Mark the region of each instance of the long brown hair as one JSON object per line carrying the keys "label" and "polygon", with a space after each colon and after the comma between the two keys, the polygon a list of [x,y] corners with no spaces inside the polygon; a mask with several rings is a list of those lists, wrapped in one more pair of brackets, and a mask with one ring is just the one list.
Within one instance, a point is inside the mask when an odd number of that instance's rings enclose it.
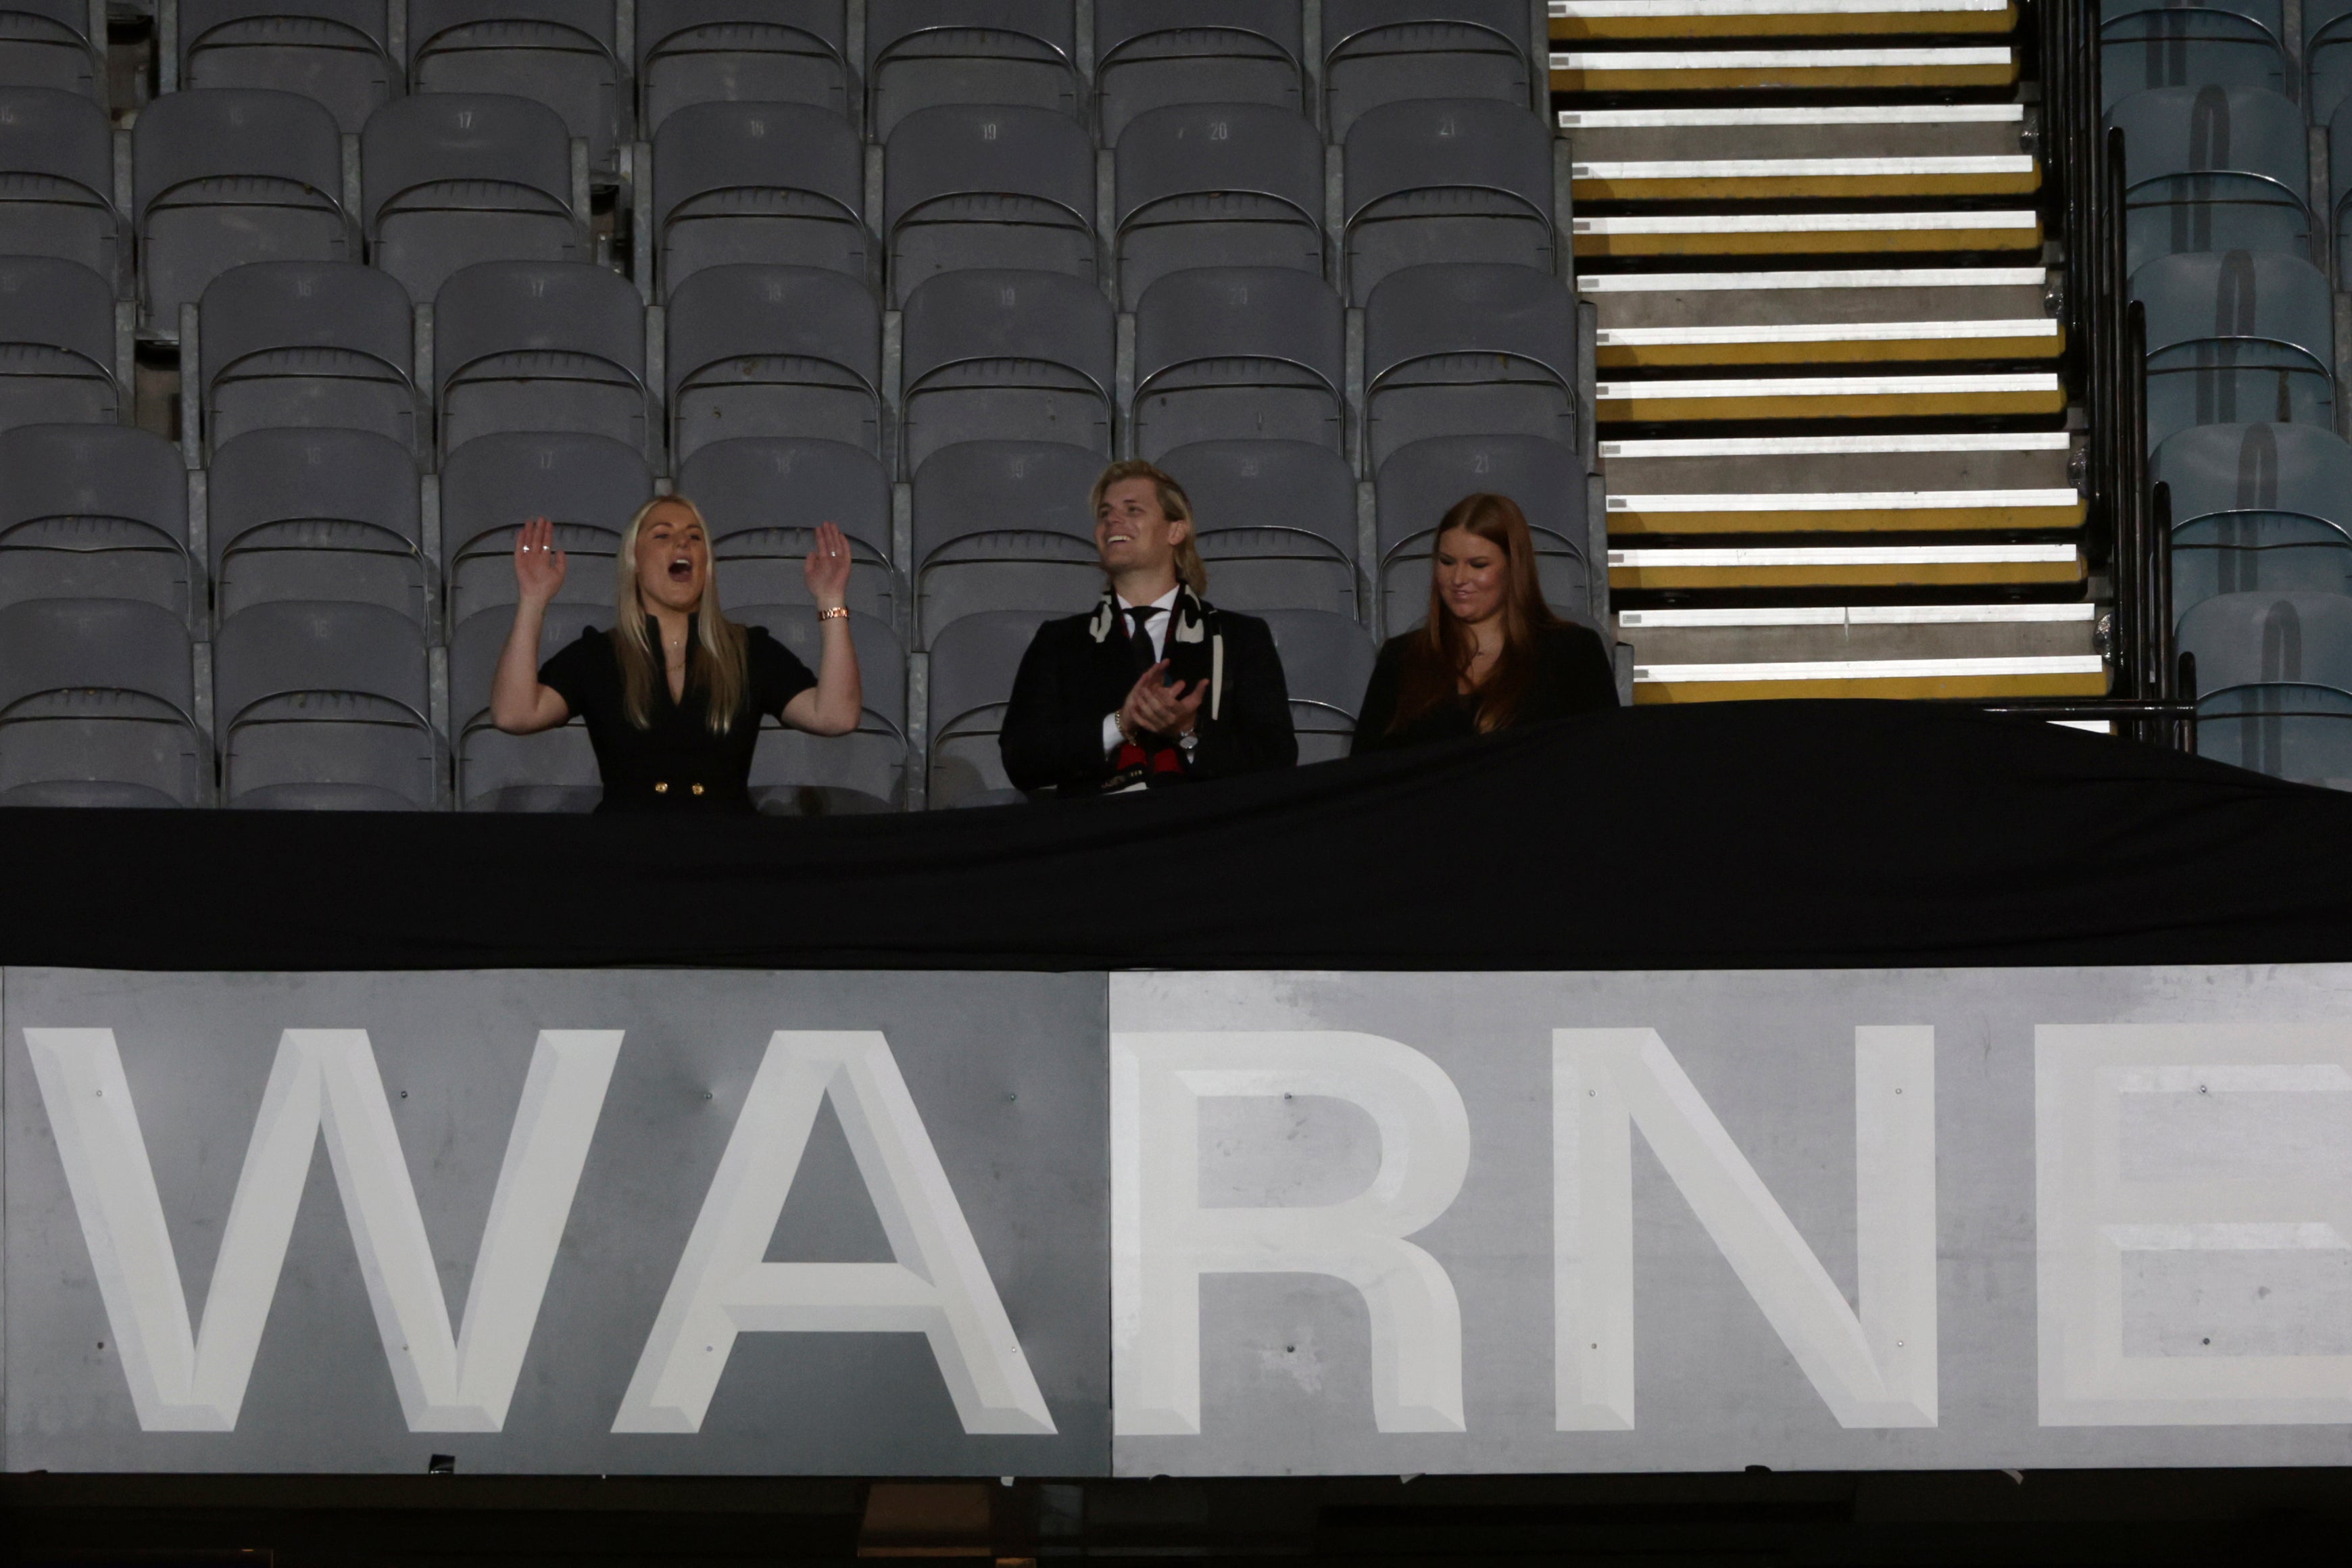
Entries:
{"label": "long brown hair", "polygon": [[[702,530],[708,553],[710,531],[695,503],[679,495],[658,497],[640,508],[624,531],[617,554],[616,621],[610,633],[620,670],[624,714],[635,729],[650,727],[654,682],[663,675],[646,626],[648,615],[638,588],[635,557],[641,530],[658,507],[682,508]],[[738,717],[749,683],[745,633],[721,613],[717,592],[715,554],[707,563],[704,591],[696,612],[697,641],[688,650],[686,683],[688,691],[699,684],[706,692],[706,724],[711,735],[727,735]]]}
{"label": "long brown hair", "polygon": [[[1154,484],[1159,505],[1169,521],[1194,522],[1188,495],[1175,479],[1153,464],[1140,459],[1126,459],[1111,463],[1095,481],[1089,497],[1088,510],[1089,520],[1097,515],[1107,490],[1115,484],[1136,479],[1148,479]],[[1208,580],[1206,569],[1196,545],[1197,523],[1175,547],[1175,566],[1181,579],[1197,597],[1205,594]]]}
{"label": "long brown hair", "polygon": [[1436,547],[1451,531],[1465,530],[1500,548],[1506,558],[1506,578],[1503,606],[1504,647],[1484,679],[1471,692],[1476,702],[1476,730],[1484,734],[1509,725],[1535,677],[1538,634],[1559,622],[1543,597],[1529,529],[1520,507],[1507,495],[1480,493],[1465,497],[1444,514],[1433,542],[1431,584],[1425,625],[1409,635],[1403,656],[1399,700],[1389,731],[1401,730],[1456,696],[1475,651],[1472,634],[1446,609],[1437,583]]}

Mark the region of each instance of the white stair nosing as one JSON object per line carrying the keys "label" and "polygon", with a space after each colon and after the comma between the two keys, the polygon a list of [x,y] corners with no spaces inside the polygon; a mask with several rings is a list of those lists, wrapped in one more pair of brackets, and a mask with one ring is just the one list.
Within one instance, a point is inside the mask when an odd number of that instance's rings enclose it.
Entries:
{"label": "white stair nosing", "polygon": [[1724,398],[1769,396],[1860,396],[2053,392],[2061,390],[2056,373],[2025,373],[1884,377],[1811,376],[1725,380],[1658,380],[1599,384],[1595,393],[1599,400]]}
{"label": "white stair nosing", "polygon": [[1685,493],[1608,495],[1607,511],[1675,512],[1745,512],[1941,510],[2072,507],[2081,503],[2081,493],[2070,489],[1897,491],[1894,492]]}
{"label": "white stair nosing", "polygon": [[1777,606],[1751,608],[1681,608],[1622,611],[1617,616],[1620,626],[1636,629],[1742,628],[1810,626],[2044,624],[2095,621],[2099,606],[2090,603],[2011,605],[1935,605]]}
{"label": "white stair nosing", "polygon": [[1572,163],[1571,177],[1578,180],[1662,180],[1808,178],[1881,178],[1917,175],[2017,174],[2032,173],[2037,165],[2034,156],[2025,154],[1872,158],[1807,158],[1726,160],[1660,160]]}
{"label": "white stair nosing", "polygon": [[1787,342],[1942,341],[1986,338],[2057,338],[2059,324],[2050,318],[2027,319],[1965,319],[1954,321],[1915,322],[1600,329],[1595,342],[1598,348]]}
{"label": "white stair nosing", "polygon": [[2010,103],[1961,105],[1768,106],[1736,108],[1672,108],[1560,110],[1557,117],[1560,129],[1691,129],[1725,126],[1854,124],[2022,123],[2024,105]]}
{"label": "white stair nosing", "polygon": [[1759,69],[1790,68],[1810,70],[1925,67],[2007,66],[2014,62],[2014,49],[2005,46],[1862,49],[1695,50],[1673,52],[1553,52],[1549,62],[1551,70],[1681,71],[1705,69]]}
{"label": "white stair nosing", "polygon": [[2007,544],[1675,548],[1610,550],[1608,563],[1612,568],[1856,566],[1956,564],[1964,565],[2067,563],[2080,559],[2074,544]]}
{"label": "white stair nosing", "polygon": [[1577,279],[1580,294],[1616,294],[1855,289],[2020,288],[2043,286],[2048,280],[2048,270],[2041,266],[2013,267],[1773,270],[1740,272],[1641,272],[1585,274]]}
{"label": "white stair nosing", "polygon": [[2084,720],[2052,720],[2047,721],[2057,727],[2065,727],[2104,735],[2113,735],[2113,723],[2108,721]]}
{"label": "white stair nosing", "polygon": [[2070,451],[2074,442],[2064,431],[2034,431],[1841,436],[1818,435],[1761,437],[1705,437],[1642,439],[1600,442],[1601,458],[1625,460],[1711,458],[1987,451]]}
{"label": "white stair nosing", "polygon": [[1572,234],[1653,234],[1892,232],[2002,228],[2032,229],[2039,224],[2039,214],[2031,210],[1995,212],[1941,211],[1911,213],[1726,215],[1717,214],[1572,217]]}
{"label": "white stair nosing", "polygon": [[2091,674],[2105,674],[2105,660],[2094,654],[1980,658],[1636,666],[1634,679],[1637,684],[1693,683],[1775,680],[1946,678]]}
{"label": "white stair nosing", "polygon": [[1643,19],[1653,17],[1712,16],[1984,13],[2004,12],[2012,0],[1549,0],[1549,16],[1556,20],[1575,17]]}

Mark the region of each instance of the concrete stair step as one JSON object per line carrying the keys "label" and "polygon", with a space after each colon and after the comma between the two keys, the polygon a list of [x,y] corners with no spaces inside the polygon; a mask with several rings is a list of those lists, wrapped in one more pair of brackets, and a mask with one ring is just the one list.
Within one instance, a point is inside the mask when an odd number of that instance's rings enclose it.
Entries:
{"label": "concrete stair step", "polygon": [[2017,490],[1922,490],[1801,493],[1610,494],[1607,522],[1612,535],[1709,535],[1733,533],[1991,531],[2067,530],[2081,526],[2087,509],[2079,492],[2067,489]]}
{"label": "concrete stair step", "polygon": [[1549,0],[1549,36],[1566,40],[1721,37],[1951,35],[2012,32],[2018,19],[2012,0]]}
{"label": "concrete stair step", "polygon": [[1741,48],[1661,51],[1582,49],[1553,52],[1549,58],[1551,88],[1556,92],[1614,92],[1787,89],[1800,90],[1986,87],[2012,86],[2020,77],[2017,52],[2011,45],[1843,48]]}
{"label": "concrete stair step", "polygon": [[1573,164],[1706,164],[1749,162],[2026,158],[2027,163],[2005,165],[2011,173],[2031,173],[2029,128],[2033,122],[2025,105],[2011,104],[1754,105],[1735,107],[1572,108],[1557,112],[1558,129],[1570,140]]}
{"label": "concrete stair step", "polygon": [[1749,590],[2042,584],[2080,583],[2086,574],[2079,545],[2070,542],[1765,546],[1705,544],[1610,549],[1609,580],[1613,590]]}
{"label": "concrete stair step", "polygon": [[1958,374],[1755,377],[1737,379],[1656,378],[1598,383],[1595,404],[1597,418],[1605,423],[1788,419],[1913,418],[2056,414],[2066,406],[2066,393],[2056,374],[2048,371]]}
{"label": "concrete stair step", "polygon": [[2004,490],[2073,489],[2069,460],[2080,439],[2063,431],[2032,431],[1678,438],[1605,441],[1599,446],[1602,469],[1612,497],[1617,494],[1784,493],[1983,489]]}
{"label": "concrete stair step", "polygon": [[1578,258],[1601,258],[1664,256],[1765,256],[2005,251],[2039,252],[2044,230],[2035,211],[1958,211],[1896,213],[1643,215],[1571,218],[1573,249]]}
{"label": "concrete stair step", "polygon": [[1619,636],[1633,647],[1638,665],[1777,663],[1879,659],[1943,659],[2095,655],[2096,605],[2087,603],[1628,609],[1618,616]]}
{"label": "concrete stair step", "polygon": [[1714,664],[1635,665],[1633,693],[1636,705],[1781,699],[1936,700],[1992,700],[2036,697],[2097,697],[2108,692],[2108,677],[2103,661],[2095,655],[2080,656]]}
{"label": "concrete stair step", "polygon": [[1981,268],[1586,274],[1578,289],[1598,307],[1598,363],[1605,367],[2053,358],[2063,351],[2063,332],[2048,311],[2047,276],[2042,268]]}

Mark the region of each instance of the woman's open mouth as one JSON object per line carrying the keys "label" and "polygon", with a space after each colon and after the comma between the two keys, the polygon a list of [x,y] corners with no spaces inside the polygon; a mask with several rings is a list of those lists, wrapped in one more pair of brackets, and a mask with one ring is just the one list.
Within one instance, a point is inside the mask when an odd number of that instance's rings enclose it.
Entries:
{"label": "woman's open mouth", "polygon": [[680,557],[670,562],[668,568],[668,575],[673,582],[684,583],[691,580],[693,574],[693,566],[689,558]]}

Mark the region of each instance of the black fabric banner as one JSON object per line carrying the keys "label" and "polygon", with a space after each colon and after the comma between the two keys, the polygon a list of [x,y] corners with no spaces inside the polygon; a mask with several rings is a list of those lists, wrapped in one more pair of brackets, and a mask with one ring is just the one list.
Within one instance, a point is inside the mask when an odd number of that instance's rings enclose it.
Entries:
{"label": "black fabric banner", "polygon": [[2352,797],[2043,723],[1896,703],[1789,701],[1619,710],[1472,742],[1151,794],[959,812],[810,820],[19,810],[0,814],[9,896],[0,918],[0,963],[147,969],[383,969],[623,965],[1076,969],[1147,967],[1545,970],[2352,961]]}

